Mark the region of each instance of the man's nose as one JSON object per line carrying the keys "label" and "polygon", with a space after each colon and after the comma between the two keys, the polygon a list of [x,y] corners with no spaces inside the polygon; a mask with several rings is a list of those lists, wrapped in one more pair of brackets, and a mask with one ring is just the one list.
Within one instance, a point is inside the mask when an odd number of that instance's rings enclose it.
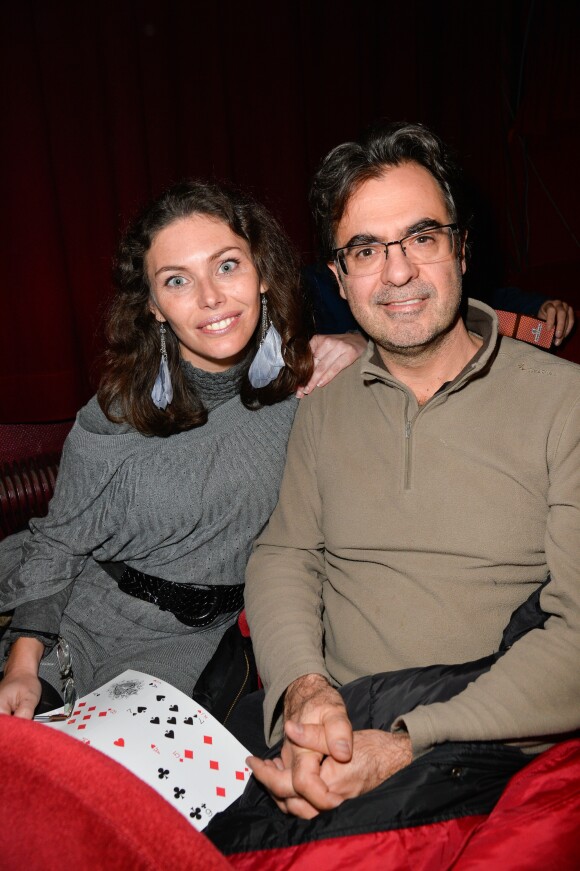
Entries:
{"label": "man's nose", "polygon": [[381,272],[381,278],[384,283],[400,286],[417,277],[418,273],[418,267],[409,260],[404,253],[400,243],[389,246],[387,256]]}

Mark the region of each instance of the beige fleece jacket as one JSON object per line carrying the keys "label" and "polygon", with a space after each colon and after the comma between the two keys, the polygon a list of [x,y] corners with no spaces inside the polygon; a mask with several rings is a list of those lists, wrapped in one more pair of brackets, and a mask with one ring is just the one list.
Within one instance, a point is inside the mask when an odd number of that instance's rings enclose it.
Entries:
{"label": "beige fleece jacket", "polygon": [[420,408],[411,392],[381,365],[372,343],[362,359],[325,388],[302,400],[293,428],[278,506],[257,544],[247,570],[246,607],[259,669],[266,688],[265,715],[267,737],[274,742],[282,733],[276,707],[289,683],[306,673],[321,673],[337,686],[367,674],[418,666],[469,661],[496,651],[511,614],[550,573],[552,580],[541,595],[541,607],[551,615],[544,627],[523,637],[485,674],[448,702],[399,711],[417,755],[446,740],[539,739],[580,728],[580,368],[521,342],[498,337],[495,314],[483,303],[471,302],[467,326],[484,337],[484,347],[453,382]]}

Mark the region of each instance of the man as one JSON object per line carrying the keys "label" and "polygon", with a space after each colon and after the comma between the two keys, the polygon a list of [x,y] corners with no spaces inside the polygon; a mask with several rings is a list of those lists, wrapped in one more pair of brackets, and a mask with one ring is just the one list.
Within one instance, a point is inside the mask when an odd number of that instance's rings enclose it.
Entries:
{"label": "man", "polygon": [[[393,124],[359,143],[346,143],[330,152],[315,180],[312,201],[323,245],[355,320],[371,338],[366,355],[325,390],[302,401],[292,433],[279,503],[248,566],[246,605],[258,666],[265,685],[265,730],[270,742],[285,735],[279,758],[251,761],[252,770],[283,811],[308,819],[369,791],[439,746],[455,742],[533,752],[580,727],[580,583],[580,368],[522,343],[498,338],[496,316],[482,302],[462,308],[467,222],[453,163],[441,141],[420,125]],[[398,696],[386,726],[353,730],[339,687],[379,671],[396,675],[445,663],[454,667],[487,657],[486,666],[463,686],[417,704],[406,691]],[[534,593],[543,615],[530,631],[513,635],[503,655],[494,658],[510,616]]]}

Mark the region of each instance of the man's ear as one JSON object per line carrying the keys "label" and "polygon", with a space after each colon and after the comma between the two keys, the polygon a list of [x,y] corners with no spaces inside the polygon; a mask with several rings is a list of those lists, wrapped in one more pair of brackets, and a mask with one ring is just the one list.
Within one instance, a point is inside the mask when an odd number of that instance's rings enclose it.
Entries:
{"label": "man's ear", "polygon": [[466,243],[467,239],[468,231],[465,231],[462,236],[461,241],[461,245],[459,258],[461,266],[462,274],[465,274],[467,268],[466,255]]}
{"label": "man's ear", "polygon": [[337,268],[334,261],[331,261],[327,263],[328,268],[333,272],[337,281],[339,292],[341,297],[345,300],[347,299],[346,295],[342,286],[341,277]]}

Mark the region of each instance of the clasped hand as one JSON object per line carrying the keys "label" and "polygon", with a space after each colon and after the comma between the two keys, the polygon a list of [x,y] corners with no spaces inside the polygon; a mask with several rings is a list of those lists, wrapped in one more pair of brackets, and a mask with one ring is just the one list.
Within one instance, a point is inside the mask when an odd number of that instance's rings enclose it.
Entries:
{"label": "clasped hand", "polygon": [[413,760],[409,735],[375,730],[353,731],[342,698],[321,675],[309,675],[295,681],[287,690],[285,708],[285,738],[280,757],[270,760],[263,760],[251,756],[248,762],[255,776],[268,790],[279,808],[284,812],[306,819],[316,816],[319,812],[337,807],[346,799],[355,797],[371,790]]}

